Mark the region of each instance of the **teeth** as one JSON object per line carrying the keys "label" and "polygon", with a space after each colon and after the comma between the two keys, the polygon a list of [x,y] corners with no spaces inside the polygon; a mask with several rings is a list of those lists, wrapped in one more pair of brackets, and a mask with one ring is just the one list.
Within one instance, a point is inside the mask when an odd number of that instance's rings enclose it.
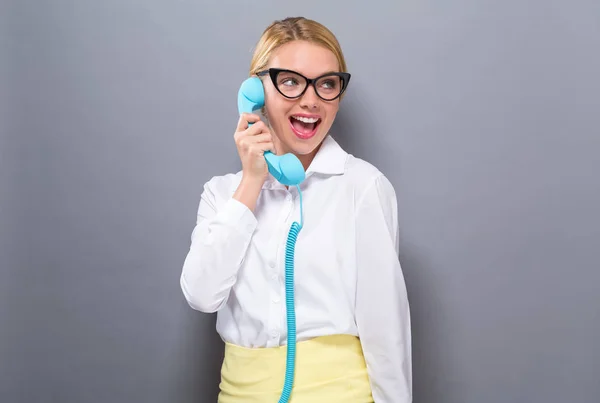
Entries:
{"label": "teeth", "polygon": [[316,118],[311,118],[296,116],[291,116],[295,119],[305,123],[315,123],[320,119]]}

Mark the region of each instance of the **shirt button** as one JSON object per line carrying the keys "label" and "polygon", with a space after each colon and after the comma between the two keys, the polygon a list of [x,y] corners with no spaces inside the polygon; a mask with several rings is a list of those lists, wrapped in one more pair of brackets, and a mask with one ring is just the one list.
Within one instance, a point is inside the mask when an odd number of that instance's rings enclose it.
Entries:
{"label": "shirt button", "polygon": [[286,198],[287,201],[290,201],[291,199],[291,195],[287,195]]}
{"label": "shirt button", "polygon": [[278,279],[278,275],[275,273],[274,272],[271,276],[273,280],[277,280]]}
{"label": "shirt button", "polygon": [[273,303],[279,303],[280,299],[277,297],[275,297],[272,299]]}
{"label": "shirt button", "polygon": [[272,330],[271,332],[271,336],[274,338],[278,336],[278,332],[276,330]]}
{"label": "shirt button", "polygon": [[275,267],[275,263],[274,261],[270,261],[269,264],[270,267],[273,268]]}

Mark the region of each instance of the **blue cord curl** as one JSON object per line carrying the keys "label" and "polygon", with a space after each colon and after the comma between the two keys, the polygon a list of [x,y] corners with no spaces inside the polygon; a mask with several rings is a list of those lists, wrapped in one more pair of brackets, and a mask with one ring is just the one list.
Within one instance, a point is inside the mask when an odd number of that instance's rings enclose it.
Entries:
{"label": "blue cord curl", "polygon": [[293,222],[289,232],[286,245],[285,262],[285,284],[286,302],[287,324],[287,350],[285,379],[283,389],[278,403],[288,403],[293,389],[295,370],[296,346],[296,323],[294,299],[294,261],[295,245],[304,220],[303,213],[302,194],[299,185],[296,185],[300,199],[301,223]]}

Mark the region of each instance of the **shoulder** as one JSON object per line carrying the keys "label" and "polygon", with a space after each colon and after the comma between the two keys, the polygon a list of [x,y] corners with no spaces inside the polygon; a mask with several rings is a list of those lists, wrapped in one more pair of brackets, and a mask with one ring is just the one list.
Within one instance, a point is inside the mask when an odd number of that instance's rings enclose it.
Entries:
{"label": "shoulder", "polygon": [[398,205],[396,192],[392,183],[383,172],[371,163],[359,158],[349,155],[347,163],[347,170],[349,177],[353,182],[355,198],[354,200],[355,218],[361,225],[362,229],[379,231],[382,228],[387,228],[391,237],[395,237],[398,226]]}
{"label": "shoulder", "polygon": [[368,195],[372,195],[384,199],[390,199],[395,202],[396,198],[396,194],[394,186],[385,174],[377,167],[373,164],[365,160],[348,153],[345,172],[355,189],[355,193],[359,195],[358,200],[362,199]]}

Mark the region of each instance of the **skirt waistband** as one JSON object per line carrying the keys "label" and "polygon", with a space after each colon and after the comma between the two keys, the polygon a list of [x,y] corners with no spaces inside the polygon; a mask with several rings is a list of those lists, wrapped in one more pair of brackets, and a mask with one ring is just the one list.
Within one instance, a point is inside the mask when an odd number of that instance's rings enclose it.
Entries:
{"label": "skirt waistband", "polygon": [[[321,402],[367,403],[373,402],[366,365],[360,341],[357,337],[349,335],[334,335],[320,337],[296,343],[296,361],[294,383],[290,403]],[[219,403],[277,403],[284,384],[287,347],[263,348],[248,348],[225,343],[225,356],[221,370],[221,377]]]}

